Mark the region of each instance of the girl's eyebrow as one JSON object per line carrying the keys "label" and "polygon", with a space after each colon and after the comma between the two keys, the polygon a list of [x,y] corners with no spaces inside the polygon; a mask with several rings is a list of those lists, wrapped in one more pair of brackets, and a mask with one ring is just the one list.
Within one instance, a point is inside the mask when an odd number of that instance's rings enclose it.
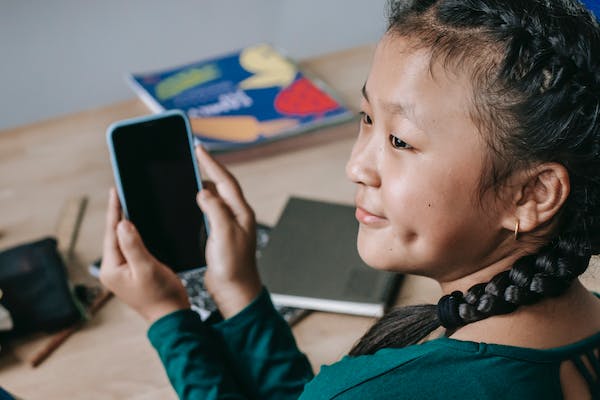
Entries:
{"label": "girl's eyebrow", "polygon": [[362,87],[361,92],[364,99],[368,102],[369,102],[369,100],[368,95],[366,89],[366,82],[365,82]]}
{"label": "girl's eyebrow", "polygon": [[[399,115],[414,115],[414,107],[415,109],[414,103],[394,103],[386,102],[382,104],[383,108],[392,114]],[[366,89],[366,81],[361,90],[362,95],[367,102],[370,102],[369,99],[368,93]]]}

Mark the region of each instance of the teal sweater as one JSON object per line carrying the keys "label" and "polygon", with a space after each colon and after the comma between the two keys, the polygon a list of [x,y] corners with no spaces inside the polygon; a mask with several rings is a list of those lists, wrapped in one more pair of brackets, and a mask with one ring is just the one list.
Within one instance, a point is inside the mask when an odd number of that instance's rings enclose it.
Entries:
{"label": "teal sweater", "polygon": [[384,349],[373,355],[345,358],[330,366],[324,366],[314,379],[309,361],[298,349],[289,327],[273,307],[267,291],[263,290],[259,297],[237,315],[227,320],[202,322],[196,313],[189,310],[177,311],[158,320],[149,328],[148,337],[160,356],[172,384],[181,399],[189,399],[354,399],[562,399],[559,372],[561,361],[573,359],[584,368],[580,358],[586,356],[595,370],[589,377],[591,390],[600,393],[600,384],[591,377],[600,375],[600,363],[593,351],[600,346],[600,333],[575,344],[555,349],[541,350],[463,341],[442,338],[400,349]]}

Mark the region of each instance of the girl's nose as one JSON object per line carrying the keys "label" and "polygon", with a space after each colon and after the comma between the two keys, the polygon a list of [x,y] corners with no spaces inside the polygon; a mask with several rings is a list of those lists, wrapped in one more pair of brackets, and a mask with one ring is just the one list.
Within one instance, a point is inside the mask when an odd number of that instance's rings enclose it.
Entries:
{"label": "girl's nose", "polygon": [[378,158],[381,151],[381,147],[377,142],[376,135],[364,135],[360,133],[353,147],[350,158],[346,165],[346,174],[349,179],[355,183],[373,187],[379,187],[381,181],[378,169]]}

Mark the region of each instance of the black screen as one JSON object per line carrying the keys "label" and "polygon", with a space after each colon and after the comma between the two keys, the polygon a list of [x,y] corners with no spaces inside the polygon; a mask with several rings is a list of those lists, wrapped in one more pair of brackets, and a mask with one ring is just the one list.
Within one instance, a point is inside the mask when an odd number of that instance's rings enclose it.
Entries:
{"label": "black screen", "polygon": [[204,250],[207,234],[203,216],[195,200],[198,189],[193,161],[185,122],[182,117],[175,115],[150,121],[117,127],[112,134],[115,157],[119,172],[124,199],[129,219],[137,228],[148,250],[158,259],[176,271],[180,271],[205,266]]}

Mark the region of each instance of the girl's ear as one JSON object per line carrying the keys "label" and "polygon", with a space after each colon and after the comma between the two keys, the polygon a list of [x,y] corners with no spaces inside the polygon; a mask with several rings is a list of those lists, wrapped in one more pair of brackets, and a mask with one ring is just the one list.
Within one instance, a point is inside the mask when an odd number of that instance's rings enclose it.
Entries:
{"label": "girl's ear", "polygon": [[543,163],[523,173],[511,186],[513,190],[513,216],[507,214],[503,222],[503,227],[511,231],[515,231],[518,222],[518,232],[532,232],[541,225],[551,220],[558,212],[565,202],[570,191],[570,182],[568,172],[563,165],[556,163]]}

